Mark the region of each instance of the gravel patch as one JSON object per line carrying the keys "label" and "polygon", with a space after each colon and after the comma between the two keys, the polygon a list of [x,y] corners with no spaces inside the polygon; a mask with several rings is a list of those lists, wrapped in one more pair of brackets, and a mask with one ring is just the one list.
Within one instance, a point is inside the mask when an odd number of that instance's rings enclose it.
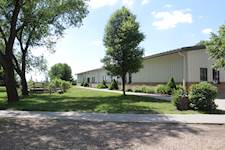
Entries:
{"label": "gravel patch", "polygon": [[85,121],[63,120],[39,119],[0,119],[0,150],[15,150],[45,149],[56,150],[60,149],[64,150],[83,149],[91,150],[130,149],[138,149],[142,150],[144,149],[165,150],[163,149],[172,150],[196,150],[222,150],[225,146],[225,125],[180,124],[169,124],[147,123],[124,123],[102,122],[89,122]]}

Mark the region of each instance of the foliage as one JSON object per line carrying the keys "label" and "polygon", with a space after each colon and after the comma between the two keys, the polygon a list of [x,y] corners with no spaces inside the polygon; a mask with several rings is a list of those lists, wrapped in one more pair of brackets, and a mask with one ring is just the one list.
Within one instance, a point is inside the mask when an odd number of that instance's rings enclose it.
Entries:
{"label": "foliage", "polygon": [[213,67],[217,69],[221,68],[225,68],[225,25],[222,25],[219,29],[218,33],[211,33],[210,39],[209,40],[205,42],[206,48],[208,51],[210,57],[214,62]]}
{"label": "foliage", "polygon": [[176,90],[174,90],[172,97],[172,102],[176,107],[178,110],[188,110],[189,108],[189,102],[187,94],[186,96],[184,90],[180,89]]}
{"label": "foliage", "polygon": [[72,72],[71,67],[67,64],[58,63],[58,64],[53,65],[50,70],[49,73],[50,79],[52,80],[56,78],[58,78],[62,80],[68,81],[72,81],[73,80],[72,76]]}
{"label": "foliage", "polygon": [[156,93],[165,94],[169,94],[170,90],[170,88],[166,85],[161,84],[157,86],[156,89]]}
{"label": "foliage", "polygon": [[113,80],[110,85],[109,88],[111,90],[118,90],[119,89],[117,81],[114,79]]}
{"label": "foliage", "polygon": [[176,90],[176,84],[173,77],[168,81],[167,85],[169,89],[169,94],[172,94],[173,90]]}
{"label": "foliage", "polygon": [[218,93],[217,88],[211,84],[206,82],[200,82],[202,83],[192,85],[190,89],[189,95],[189,99],[191,104],[191,108],[196,110],[209,111],[214,110],[216,109],[216,105],[214,101]]}
{"label": "foliage", "polygon": [[144,51],[139,45],[144,39],[144,35],[139,30],[139,24],[136,20],[136,16],[131,13],[127,8],[123,7],[114,13],[113,13],[108,22],[108,23],[105,28],[104,40],[104,46],[107,48],[106,55],[102,60],[104,64],[104,68],[109,71],[111,75],[118,76],[120,76],[122,80],[122,87],[124,95],[125,95],[125,82],[126,82],[125,78],[128,72],[129,73],[134,73],[138,72],[142,65]]}
{"label": "foliage", "polygon": [[125,90],[128,92],[133,92],[133,90],[129,88],[130,89]]}
{"label": "foliage", "polygon": [[84,86],[84,82],[81,82],[80,86]]}
{"label": "foliage", "polygon": [[70,82],[55,78],[55,79],[50,82],[49,87],[50,91],[56,91],[57,88],[59,88],[63,90],[65,92],[71,87],[71,83]]}
{"label": "foliage", "polygon": [[136,87],[134,88],[134,92],[146,93],[153,94],[156,92],[156,88],[151,86],[143,86],[141,87]]}
{"label": "foliage", "polygon": [[3,85],[4,76],[3,69],[0,64],[0,86]]}
{"label": "foliage", "polygon": [[98,84],[96,87],[96,88],[103,89],[108,88],[108,87],[105,80],[103,80],[102,83]]}
{"label": "foliage", "polygon": [[85,87],[89,87],[89,83],[87,82],[86,82],[82,85]]}

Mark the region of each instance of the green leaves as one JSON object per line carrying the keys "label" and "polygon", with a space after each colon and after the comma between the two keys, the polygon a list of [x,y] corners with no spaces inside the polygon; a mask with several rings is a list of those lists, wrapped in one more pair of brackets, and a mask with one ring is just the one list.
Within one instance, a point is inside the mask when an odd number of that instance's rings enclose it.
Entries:
{"label": "green leaves", "polygon": [[130,73],[138,72],[139,68],[143,67],[142,66],[142,63],[144,51],[143,49],[139,47],[140,42],[144,40],[144,35],[139,30],[139,24],[140,23],[136,22],[136,18],[127,8],[123,7],[122,8],[118,10],[111,16],[109,21],[107,25],[106,25],[104,37],[104,44],[107,49],[106,54],[106,55],[102,60],[103,64],[104,62],[104,67],[112,74],[121,76],[125,74]]}
{"label": "green leaves", "polygon": [[56,78],[67,81],[71,81],[73,80],[72,76],[72,72],[71,67],[67,64],[57,63],[59,64],[54,64],[56,65],[52,66],[49,72],[50,79],[52,80]]}
{"label": "green leaves", "polygon": [[217,69],[221,68],[225,68],[225,25],[222,25],[219,29],[218,33],[216,34],[217,33],[212,33],[210,38],[207,42],[206,40],[205,44],[211,59],[215,61],[214,62],[213,67]]}

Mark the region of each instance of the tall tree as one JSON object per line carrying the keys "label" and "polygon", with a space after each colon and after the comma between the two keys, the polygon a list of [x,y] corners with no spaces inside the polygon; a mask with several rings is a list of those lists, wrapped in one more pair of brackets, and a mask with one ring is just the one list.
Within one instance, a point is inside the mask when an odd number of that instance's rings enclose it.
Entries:
{"label": "tall tree", "polygon": [[15,78],[13,60],[13,48],[17,32],[21,29],[18,25],[18,20],[20,11],[24,4],[24,0],[0,0],[0,63],[2,66],[4,70],[5,76],[5,81],[7,94],[8,98],[8,102],[12,102],[20,100],[17,92]]}
{"label": "tall tree", "polygon": [[50,79],[52,80],[56,78],[57,78],[67,81],[71,81],[73,80],[71,67],[67,64],[58,63],[58,64],[53,65],[50,70],[49,73]]}
{"label": "tall tree", "polygon": [[20,18],[21,30],[17,34],[17,39],[20,51],[19,54],[21,54],[13,57],[15,69],[21,79],[22,91],[22,95],[28,95],[28,88],[26,78],[26,73],[29,68],[29,66],[42,68],[44,66],[39,62],[43,62],[43,56],[39,58],[32,56],[31,48],[39,46],[44,46],[50,50],[55,43],[58,38],[62,37],[64,30],[72,26],[74,27],[81,26],[82,20],[88,13],[86,4],[84,0],[63,0],[65,1],[57,0],[36,0],[29,2],[26,6],[22,8],[21,13],[21,20]]}
{"label": "tall tree", "polygon": [[127,76],[128,72],[129,74],[133,73],[138,72],[142,65],[144,51],[139,45],[144,39],[144,35],[139,30],[139,24],[136,20],[136,16],[131,13],[127,8],[123,7],[114,13],[113,13],[109,20],[108,24],[106,25],[104,37],[104,44],[107,49],[106,54],[102,61],[104,64],[104,68],[110,72],[110,74],[117,76],[120,76],[122,80],[122,84],[123,94],[125,95],[126,74]]}
{"label": "tall tree", "polygon": [[215,61],[214,62],[213,67],[217,69],[221,68],[225,68],[225,25],[223,25],[219,28],[218,33],[211,33],[210,39],[209,40],[205,42],[206,48],[208,51],[210,58]]}

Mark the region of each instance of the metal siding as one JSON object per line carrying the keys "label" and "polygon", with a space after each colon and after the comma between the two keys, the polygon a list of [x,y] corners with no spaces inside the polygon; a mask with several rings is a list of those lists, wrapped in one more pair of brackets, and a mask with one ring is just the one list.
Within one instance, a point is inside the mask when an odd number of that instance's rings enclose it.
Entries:
{"label": "metal siding", "polygon": [[133,83],[148,82],[166,82],[172,77],[174,77],[175,81],[178,82],[182,82],[183,76],[183,57],[182,57],[178,53],[174,54],[163,56],[158,57],[144,60],[143,63],[143,67],[139,72],[132,75],[132,79]]}

